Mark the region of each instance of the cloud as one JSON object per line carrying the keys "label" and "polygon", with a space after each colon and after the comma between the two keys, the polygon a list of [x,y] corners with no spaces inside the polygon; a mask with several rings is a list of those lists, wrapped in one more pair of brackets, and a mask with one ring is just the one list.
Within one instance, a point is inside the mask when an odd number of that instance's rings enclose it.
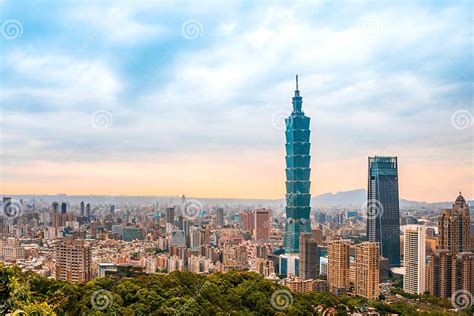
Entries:
{"label": "cloud", "polygon": [[2,92],[1,97],[8,106],[6,111],[17,103],[27,102],[33,104],[42,105],[56,111],[63,110],[102,106],[112,106],[117,103],[117,98],[122,89],[122,83],[111,68],[101,60],[91,60],[78,58],[73,56],[53,54],[32,54],[28,55],[20,51],[15,51],[5,55],[7,76],[5,88]]}
{"label": "cloud", "polygon": [[[24,42],[11,43],[2,54],[7,62],[0,67],[8,74],[7,84],[0,94],[4,114],[2,140],[7,154],[4,158],[5,165],[67,162],[89,164],[111,161],[118,164],[138,160],[170,159],[183,155],[193,156],[197,152],[232,156],[244,151],[279,155],[273,163],[283,165],[284,134],[272,126],[272,114],[290,110],[295,73],[301,74],[300,86],[304,99],[303,110],[312,118],[313,164],[343,167],[347,157],[355,156],[354,164],[380,152],[398,154],[411,161],[417,158],[419,162],[473,164],[466,156],[472,148],[472,134],[470,129],[456,130],[451,123],[451,114],[458,109],[472,110],[472,70],[469,57],[472,34],[466,9],[467,3],[432,6],[425,3],[378,6],[372,3],[354,3],[334,10],[333,4],[300,2],[283,6],[277,3],[260,5],[219,4],[205,11],[201,5],[177,6],[143,2],[136,5],[89,4],[60,7],[55,14],[59,17],[49,29],[40,30],[36,39],[24,17]],[[111,111],[114,125],[104,130],[93,129],[91,115],[101,109]],[[199,21],[204,29],[203,36],[187,40],[181,33],[181,23],[191,19]],[[49,35],[48,45],[36,40]],[[328,175],[317,175],[317,181],[324,182]],[[178,178],[184,176],[175,165]],[[351,179],[351,186],[361,181]]]}
{"label": "cloud", "polygon": [[135,44],[141,41],[155,39],[164,34],[165,29],[156,23],[145,23],[137,19],[135,10],[132,7],[125,4],[113,5],[109,5],[105,6],[93,5],[79,6],[69,12],[66,16],[76,22],[85,27],[90,33],[90,37],[82,44],[87,45],[87,41],[94,41],[96,36],[100,40],[104,39],[112,43],[124,46]]}

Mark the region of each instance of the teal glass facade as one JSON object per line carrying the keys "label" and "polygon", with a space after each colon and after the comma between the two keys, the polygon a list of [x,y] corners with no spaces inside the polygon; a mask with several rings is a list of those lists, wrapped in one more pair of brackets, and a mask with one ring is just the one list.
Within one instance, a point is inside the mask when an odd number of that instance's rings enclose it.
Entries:
{"label": "teal glass facade", "polygon": [[286,214],[287,220],[285,228],[284,245],[286,253],[299,253],[299,237],[302,232],[311,232],[310,215],[310,198],[311,200],[310,190],[310,118],[306,116],[302,110],[302,98],[298,89],[298,78],[296,78],[297,82],[296,90],[293,99],[293,110],[290,116],[286,120],[286,129],[285,133],[286,139]]}

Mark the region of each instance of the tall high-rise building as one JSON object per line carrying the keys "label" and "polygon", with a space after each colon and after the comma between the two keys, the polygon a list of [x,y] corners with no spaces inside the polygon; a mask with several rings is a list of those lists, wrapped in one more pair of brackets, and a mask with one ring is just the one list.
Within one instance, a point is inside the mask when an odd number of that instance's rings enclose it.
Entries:
{"label": "tall high-rise building", "polygon": [[452,267],[453,265],[452,287],[455,291],[460,290],[464,290],[467,292],[474,293],[474,253],[470,252],[461,252],[456,254],[453,260]]}
{"label": "tall high-rise building", "polygon": [[310,279],[317,279],[319,275],[319,263],[318,244],[315,237],[312,233],[300,233],[300,241],[299,258],[300,262],[299,269],[299,275],[303,280]]}
{"label": "tall high-rise building", "polygon": [[264,240],[266,241],[270,239],[270,234],[272,226],[271,217],[271,213],[269,209],[261,208],[263,209],[257,209],[254,211],[255,221],[254,219],[255,225],[254,231],[253,235],[254,239],[260,241],[260,240]]}
{"label": "tall high-rise building", "polygon": [[79,283],[86,283],[92,279],[91,258],[91,247],[83,240],[74,239],[71,237],[66,237],[55,245],[56,263],[56,279],[58,280]]}
{"label": "tall high-rise building", "polygon": [[173,207],[167,207],[166,210],[166,223],[173,224],[174,224],[175,220],[175,208]]}
{"label": "tall high-rise building", "polygon": [[368,241],[381,243],[381,255],[389,259],[390,266],[400,266],[400,223],[399,200],[398,175],[398,168],[397,157],[380,157],[377,156],[368,158],[368,187],[367,210],[367,235]]}
{"label": "tall high-rise building", "polygon": [[415,294],[423,294],[425,291],[426,277],[425,275],[426,267],[425,263],[426,259],[426,234],[425,227],[421,225],[408,225],[406,228],[404,238],[404,263],[405,271],[403,283],[404,292]]}
{"label": "tall high-rise building", "polygon": [[189,247],[191,251],[195,251],[200,250],[200,248],[202,245],[202,241],[201,236],[202,238],[201,230],[199,226],[191,226],[189,232]]}
{"label": "tall high-rise building", "polygon": [[57,202],[53,202],[52,205],[52,209],[53,213],[58,213],[59,211],[59,203]]}
{"label": "tall high-rise building", "polygon": [[84,201],[81,201],[80,206],[80,216],[83,217],[85,216],[85,205]]}
{"label": "tall high-rise building", "polygon": [[10,214],[12,214],[14,213],[13,209],[14,207],[12,204],[12,197],[3,197],[3,206],[2,213],[1,215],[5,216],[8,218]]}
{"label": "tall high-rise building", "polygon": [[115,214],[115,205],[111,205],[110,208],[110,214],[113,214],[111,215]]}
{"label": "tall high-rise building", "polygon": [[442,249],[449,250],[454,255],[460,252],[468,252],[471,250],[470,245],[470,224],[471,226],[469,208],[464,198],[460,193],[451,209],[443,209],[441,214],[438,219],[438,236],[437,249]]}
{"label": "tall high-rise building", "polygon": [[61,205],[61,212],[62,214],[66,214],[67,212],[67,206],[66,202],[62,202]]}
{"label": "tall high-rise building", "polygon": [[428,289],[431,295],[440,297],[445,298],[450,298],[452,293],[452,266],[453,258],[449,251],[447,250],[438,249],[434,254],[430,256],[429,268],[428,271],[430,280],[426,283],[430,284]]}
{"label": "tall high-rise building", "polygon": [[471,251],[470,218],[470,214],[469,207],[460,192],[451,209],[443,209],[441,214],[438,219],[438,235],[437,248],[435,252],[430,258],[428,273],[430,278],[427,282],[430,294],[436,296],[444,298],[450,298],[452,294],[459,290],[464,290],[471,293],[474,292],[474,255]]}
{"label": "tall high-rise building", "polygon": [[334,240],[329,242],[328,247],[328,251],[327,278],[330,292],[335,295],[341,295],[345,294],[349,288],[350,284],[349,275],[349,253],[351,245],[352,244],[350,240]]}
{"label": "tall high-rise building", "polygon": [[284,241],[284,246],[287,253],[299,253],[299,237],[301,232],[311,232],[310,215],[310,157],[310,118],[306,116],[302,110],[302,98],[298,86],[298,76],[296,76],[296,87],[295,94],[292,100],[293,110],[289,117],[285,119],[286,125],[286,145],[286,214],[287,220],[285,228]]}
{"label": "tall high-rise building", "polygon": [[88,219],[91,215],[91,207],[90,203],[87,203],[86,206],[86,216]]}
{"label": "tall high-rise building", "polygon": [[243,221],[243,229],[246,231],[253,232],[253,231],[255,227],[255,220],[254,213],[251,211],[246,211],[242,213]]}
{"label": "tall high-rise building", "polygon": [[364,242],[359,244],[355,245],[355,291],[357,295],[372,299],[377,298],[380,293],[379,289],[380,279],[380,243],[376,242]]}
{"label": "tall high-rise building", "polygon": [[216,213],[216,224],[218,227],[222,227],[224,224],[224,209],[222,208],[217,208]]}

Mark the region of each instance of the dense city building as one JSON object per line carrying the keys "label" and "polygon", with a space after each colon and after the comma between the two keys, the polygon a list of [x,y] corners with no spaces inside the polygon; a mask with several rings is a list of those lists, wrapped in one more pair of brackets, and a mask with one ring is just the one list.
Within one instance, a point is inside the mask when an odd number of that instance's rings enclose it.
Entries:
{"label": "dense city building", "polygon": [[56,267],[56,271],[55,275],[57,280],[79,283],[86,283],[92,279],[91,260],[91,247],[83,240],[76,240],[71,237],[68,237],[58,241],[55,245]]}
{"label": "dense city building", "polygon": [[428,267],[429,278],[426,283],[429,291],[432,295],[444,298],[450,298],[452,294],[459,290],[463,290],[472,293],[474,292],[474,271],[472,268],[474,265],[474,256],[471,250],[470,244],[471,240],[470,227],[471,223],[469,207],[466,202],[463,196],[459,194],[451,208],[442,210],[442,214],[438,217],[438,239],[436,252],[430,256]]}
{"label": "dense city building", "polygon": [[222,208],[217,208],[216,213],[216,224],[219,228],[220,227],[224,226],[224,209]]}
{"label": "dense city building", "polygon": [[467,252],[471,250],[470,245],[470,234],[471,224],[469,208],[463,196],[460,194],[457,198],[451,209],[443,209],[441,214],[438,219],[438,239],[437,248],[448,250],[454,255],[460,252]]}
{"label": "dense city building", "polygon": [[348,290],[350,285],[349,274],[349,250],[352,244],[351,240],[335,240],[329,242],[328,247],[328,267],[327,276],[329,291],[335,295],[342,295],[346,294]]}
{"label": "dense city building", "polygon": [[425,277],[426,267],[425,263],[426,259],[426,231],[424,226],[420,225],[411,225],[406,227],[404,237],[404,264],[405,272],[403,282],[403,288],[405,292],[415,294],[422,294],[425,292],[426,276]]}
{"label": "dense city building", "polygon": [[303,280],[312,279],[317,279],[319,275],[319,263],[318,244],[315,237],[314,237],[313,233],[300,233],[300,241],[299,258],[300,262],[299,271],[299,275]]}
{"label": "dense city building", "polygon": [[354,266],[355,280],[354,284],[355,288],[355,292],[357,295],[371,299],[374,299],[378,297],[380,293],[379,289],[380,281],[380,243],[376,242],[364,242],[359,244],[355,245],[355,259]]}
{"label": "dense city building", "polygon": [[62,214],[66,214],[67,212],[67,204],[66,202],[62,202],[61,205],[61,212]]}
{"label": "dense city building", "polygon": [[166,210],[166,223],[170,224],[174,224],[175,220],[175,207],[167,207]]}
{"label": "dense city building", "polygon": [[268,209],[262,208],[264,209],[257,209],[254,211],[255,221],[254,219],[255,226],[253,234],[253,238],[258,241],[268,241],[270,238],[271,224],[272,226],[271,217],[271,211]]}

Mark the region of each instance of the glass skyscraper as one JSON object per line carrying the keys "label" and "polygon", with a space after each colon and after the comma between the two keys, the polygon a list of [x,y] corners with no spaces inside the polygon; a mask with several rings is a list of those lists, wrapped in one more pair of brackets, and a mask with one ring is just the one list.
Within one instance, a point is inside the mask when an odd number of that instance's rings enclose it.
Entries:
{"label": "glass skyscraper", "polygon": [[286,212],[287,220],[285,228],[284,245],[286,253],[299,253],[299,241],[300,233],[305,232],[311,232],[310,215],[310,156],[310,118],[306,116],[302,110],[302,98],[298,89],[298,76],[296,76],[296,87],[295,94],[292,101],[293,106],[293,110],[289,117],[285,119],[286,125],[286,129],[285,133],[286,137]]}
{"label": "glass skyscraper", "polygon": [[399,203],[398,172],[397,157],[376,157],[368,157],[368,189],[367,212],[367,237],[370,242],[381,242],[381,256],[388,258],[390,266],[400,266],[400,222]]}

